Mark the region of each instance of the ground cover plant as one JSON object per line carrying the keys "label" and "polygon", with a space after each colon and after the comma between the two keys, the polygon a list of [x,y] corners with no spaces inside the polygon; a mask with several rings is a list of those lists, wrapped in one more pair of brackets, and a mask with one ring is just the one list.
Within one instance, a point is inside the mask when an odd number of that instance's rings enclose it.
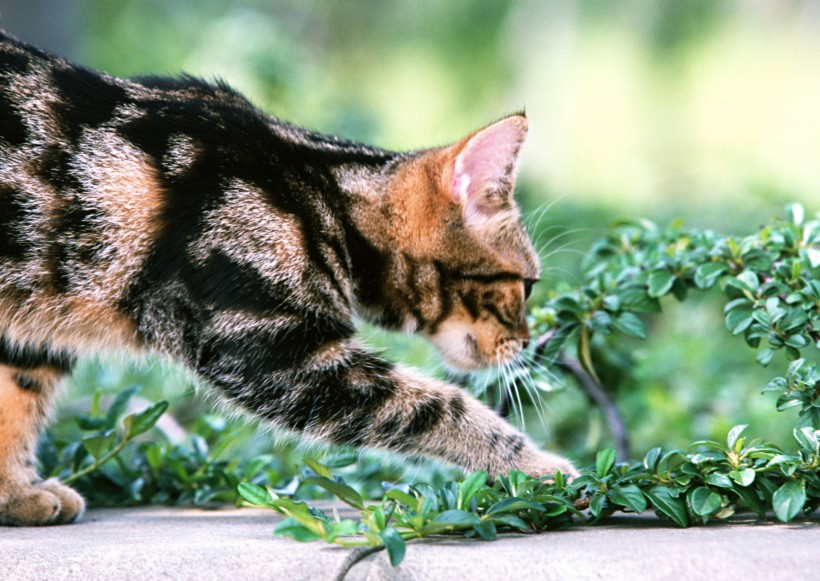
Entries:
{"label": "ground cover plant", "polygon": [[[802,206],[791,205],[787,219],[774,221],[747,237],[732,237],[672,224],[662,227],[645,220],[618,223],[594,245],[586,260],[586,278],[581,288],[557,290],[530,313],[536,335],[529,363],[562,371],[596,387],[602,385],[598,369],[605,356],[622,349],[620,337],[652,338],[648,322],[661,311],[660,298],[670,295],[683,302],[693,293],[718,287],[723,295],[725,328],[748,348],[750,365],[768,366],[783,357],[790,362],[784,374],[756,387],[777,394],[777,410],[798,409],[791,448],[747,437],[754,429],[742,424],[731,429],[723,441],[699,440],[686,449],[651,449],[639,462],[617,461],[615,449],[598,451],[594,464],[569,483],[562,474],[539,480],[514,471],[491,480],[482,470],[460,479],[440,478],[431,484],[402,484],[400,471],[383,484],[384,473],[352,454],[340,454],[327,461],[305,460],[305,467],[294,469],[279,457],[221,460],[219,451],[231,441],[229,429],[217,420],[202,419],[189,444],[170,444],[137,438],[158,420],[167,405],[162,401],[120,420],[133,390],[122,393],[103,414],[96,399],[89,415],[77,419],[86,436],[72,442],[46,441],[40,456],[46,472],[73,482],[94,501],[207,503],[216,500],[266,506],[285,515],[275,533],[302,541],[321,540],[346,546],[386,547],[392,564],[401,563],[409,540],[431,535],[454,534],[491,540],[504,531],[539,532],[580,522],[593,523],[616,511],[642,512],[650,510],[682,527],[749,511],[764,517],[770,511],[783,523],[810,513],[820,504],[820,374],[816,353],[820,347],[820,219],[807,219]],[[327,492],[361,512],[358,521],[326,513],[303,501]]]}

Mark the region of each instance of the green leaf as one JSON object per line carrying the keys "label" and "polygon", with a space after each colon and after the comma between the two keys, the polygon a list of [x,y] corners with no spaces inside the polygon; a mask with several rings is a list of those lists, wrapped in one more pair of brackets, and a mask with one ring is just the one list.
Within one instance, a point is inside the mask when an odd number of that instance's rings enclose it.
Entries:
{"label": "green leaf", "polygon": [[332,521],[325,524],[325,526],[328,530],[327,536],[325,537],[325,541],[329,543],[333,542],[337,537],[355,537],[358,533],[358,526],[357,522],[351,519],[346,519],[338,521]]}
{"label": "green leaf", "polygon": [[715,492],[706,487],[699,487],[690,491],[687,496],[689,504],[696,515],[703,517],[707,517],[717,512],[721,507],[721,495]]}
{"label": "green leaf", "polygon": [[329,469],[334,468],[341,468],[353,465],[359,460],[359,454],[353,450],[349,452],[340,452],[323,458],[320,465]]}
{"label": "green leaf", "polygon": [[396,529],[389,527],[380,533],[380,537],[387,551],[391,566],[395,567],[399,565],[405,557],[406,549],[406,544],[404,540]]}
{"label": "green leaf", "polygon": [[168,401],[159,401],[140,413],[132,414],[127,416],[122,420],[125,427],[125,437],[129,439],[145,432],[152,428],[167,409],[168,405]]}
{"label": "green leaf", "polygon": [[753,311],[750,309],[735,309],[727,313],[725,317],[725,327],[734,335],[738,335],[750,327],[754,320],[753,315]]}
{"label": "green leaf", "polygon": [[432,519],[432,522],[450,526],[463,526],[467,525],[471,526],[479,524],[481,522],[478,516],[474,513],[463,510],[456,509],[452,509],[441,512]]}
{"label": "green leaf", "polygon": [[617,295],[621,303],[623,309],[636,312],[651,313],[658,313],[661,309],[657,299],[649,296],[642,288],[634,287],[620,291]]}
{"label": "green leaf", "polygon": [[772,504],[776,517],[783,522],[789,522],[802,510],[806,501],[805,480],[789,480],[777,489],[772,498]]}
{"label": "green leaf", "polygon": [[755,479],[756,473],[753,469],[749,468],[745,468],[741,470],[734,470],[729,473],[729,477],[736,482],[742,486],[749,486]]}
{"label": "green leaf", "polygon": [[415,509],[418,507],[418,499],[415,497],[403,491],[396,488],[391,488],[385,492],[384,497],[386,499],[390,499],[398,502],[408,507]]}
{"label": "green leaf", "polygon": [[257,485],[249,482],[243,482],[238,485],[237,490],[241,497],[251,504],[258,506],[272,506],[271,501],[272,499],[268,491]]}
{"label": "green leaf", "polygon": [[113,430],[108,430],[100,434],[89,436],[82,439],[83,446],[95,460],[99,460],[110,449],[117,438],[116,432]]}
{"label": "green leaf", "polygon": [[303,484],[314,484],[321,487],[330,492],[345,503],[361,510],[365,508],[363,499],[358,492],[351,487],[346,485],[324,477],[311,477],[303,480]]}
{"label": "green leaf", "polygon": [[592,360],[590,342],[590,329],[586,326],[582,326],[580,338],[578,345],[578,355],[584,369],[589,375],[599,383],[600,381],[595,370]]}
{"label": "green leaf", "polygon": [[641,339],[646,339],[647,335],[647,328],[644,322],[636,315],[630,312],[623,312],[613,320],[614,327],[625,335],[637,337]]}
{"label": "green leaf", "polygon": [[497,530],[495,525],[492,520],[484,520],[478,524],[473,526],[473,528],[476,532],[483,540],[490,541],[495,540],[497,536]]}
{"label": "green leaf", "polygon": [[648,295],[651,297],[660,297],[666,294],[672,287],[675,281],[675,275],[669,271],[662,270],[651,272],[648,281]]}
{"label": "green leaf", "polygon": [[599,478],[602,478],[608,474],[615,462],[616,455],[614,449],[608,448],[598,452],[596,456],[596,473]]}
{"label": "green leaf", "polygon": [[810,426],[805,426],[803,427],[795,428],[793,431],[793,435],[800,445],[806,450],[815,454],[820,453],[820,443],[818,440],[818,434],[820,434],[820,430],[815,430]]}
{"label": "green leaf", "polygon": [[645,468],[651,472],[654,472],[656,468],[662,452],[662,447],[656,447],[649,450],[645,456],[643,462]]}
{"label": "green leaf", "polygon": [[734,487],[732,480],[727,476],[723,474],[716,472],[711,472],[705,479],[705,483],[722,488],[726,488],[730,489]]}
{"label": "green leaf", "polygon": [[756,357],[756,361],[765,367],[769,365],[775,353],[774,349],[768,348],[764,348],[758,353]]}
{"label": "green leaf", "polygon": [[700,265],[696,270],[694,278],[695,285],[699,288],[704,289],[712,287],[719,277],[728,270],[728,266],[724,263],[720,262],[711,262]]}
{"label": "green leaf", "polygon": [[459,483],[459,496],[457,505],[460,509],[469,505],[470,501],[478,490],[486,485],[488,477],[488,473],[482,469],[473,473]]}
{"label": "green leaf", "polygon": [[811,268],[816,268],[820,267],[820,249],[811,248],[807,248],[803,250],[810,264]]}
{"label": "green leaf", "polygon": [[745,270],[736,277],[737,281],[741,282],[744,287],[754,293],[759,289],[760,283],[757,274],[749,270]]}
{"label": "green leaf", "polygon": [[631,484],[624,485],[614,485],[608,492],[610,499],[616,504],[628,508],[634,512],[639,514],[646,510],[647,506],[646,499],[638,486]]}
{"label": "green leaf", "polygon": [[492,505],[487,511],[486,515],[492,515],[503,512],[515,512],[526,509],[529,509],[541,512],[545,511],[545,509],[541,504],[528,500],[516,497],[510,497],[501,500]]}
{"label": "green leaf", "polygon": [[689,523],[688,515],[684,503],[678,498],[674,496],[668,487],[657,485],[643,492],[658,511],[671,519],[677,524],[682,527],[687,527]]}
{"label": "green leaf", "polygon": [[315,532],[309,529],[292,517],[288,517],[279,523],[274,529],[274,534],[278,536],[291,538],[301,542],[308,542],[317,540],[322,537]]}
{"label": "green leaf", "polygon": [[492,521],[497,524],[503,524],[522,531],[523,532],[530,532],[531,530],[528,524],[517,516],[512,514],[496,514],[492,516]]}
{"label": "green leaf", "polygon": [[303,462],[320,477],[325,478],[329,480],[333,480],[333,476],[329,470],[323,465],[317,461],[310,459],[304,458]]}
{"label": "green leaf", "polygon": [[602,493],[596,493],[591,498],[589,506],[590,512],[594,517],[598,517],[604,509],[606,504],[606,495]]}
{"label": "green leaf", "polygon": [[805,212],[804,208],[801,204],[797,203],[789,203],[786,207],[787,214],[792,224],[798,225],[802,225],[805,217]]}
{"label": "green leaf", "polygon": [[125,411],[129,402],[133,397],[141,389],[139,385],[133,385],[117,393],[109,407],[105,417],[105,422],[107,426],[111,428],[115,427],[117,421]]}
{"label": "green leaf", "polygon": [[733,492],[739,496],[743,504],[749,509],[756,513],[761,517],[765,515],[766,509],[759,497],[754,487],[747,488],[741,487],[739,488],[732,488]]}
{"label": "green leaf", "polygon": [[739,437],[746,428],[747,428],[748,424],[740,424],[733,427],[729,432],[727,438],[727,446],[730,450],[734,449]]}

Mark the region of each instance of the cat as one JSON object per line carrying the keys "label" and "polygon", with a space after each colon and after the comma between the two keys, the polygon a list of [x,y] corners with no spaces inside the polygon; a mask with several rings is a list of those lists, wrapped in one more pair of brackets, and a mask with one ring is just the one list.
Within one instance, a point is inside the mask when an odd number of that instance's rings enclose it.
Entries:
{"label": "cat", "polygon": [[446,147],[397,153],[307,131],[260,112],[226,84],[189,77],[120,79],[79,67],[0,33],[0,524],[39,525],[77,522],[86,507],[81,495],[54,479],[43,480],[36,471],[35,449],[60,383],[80,355],[111,351],[160,354],[183,363],[228,404],[311,440],[435,457],[471,470],[484,469],[492,475],[518,468],[534,476],[577,473],[568,459],[543,451],[464,390],[384,359],[355,339],[355,317],[428,338],[451,367],[470,371],[516,358],[530,341],[524,306],[540,268],[513,197],[514,175],[528,124],[523,114],[510,115]]}

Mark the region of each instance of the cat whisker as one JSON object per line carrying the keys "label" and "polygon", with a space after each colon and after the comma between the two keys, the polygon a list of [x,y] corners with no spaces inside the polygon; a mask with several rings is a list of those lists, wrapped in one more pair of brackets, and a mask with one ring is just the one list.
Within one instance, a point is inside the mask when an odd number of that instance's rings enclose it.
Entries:
{"label": "cat whisker", "polygon": [[546,244],[551,244],[555,240],[559,240],[564,237],[582,232],[588,232],[592,230],[588,228],[582,228],[564,229],[563,224],[554,224],[539,231],[538,236],[533,243],[535,247],[539,247],[544,243],[543,238],[551,232],[557,230],[559,231],[557,235],[551,236],[547,239]]}
{"label": "cat whisker", "polygon": [[539,391],[534,382],[529,364],[522,359],[515,360],[515,364],[523,372],[518,375],[521,377],[521,383],[528,394],[541,424],[544,429],[547,429],[546,411],[544,406],[544,402],[540,395]]}
{"label": "cat whisker", "polygon": [[552,209],[556,204],[564,199],[568,194],[560,194],[551,200],[551,201],[543,203],[540,208],[530,213],[525,219],[525,225],[529,228],[537,228],[546,215],[548,211]]}
{"label": "cat whisker", "polygon": [[510,366],[510,362],[508,361],[500,365],[500,369],[502,376],[505,390],[508,395],[511,406],[514,413],[513,418],[517,412],[518,418],[518,422],[522,430],[526,430],[526,424],[523,405]]}
{"label": "cat whisker", "polygon": [[[589,231],[589,229],[582,229],[573,229],[565,230],[544,242],[539,239],[534,245],[539,256],[543,259],[549,256],[555,250],[550,250],[550,254],[544,254],[551,246],[564,239],[584,231]],[[571,244],[579,242],[576,238],[567,242],[562,243],[561,248],[565,248]]]}

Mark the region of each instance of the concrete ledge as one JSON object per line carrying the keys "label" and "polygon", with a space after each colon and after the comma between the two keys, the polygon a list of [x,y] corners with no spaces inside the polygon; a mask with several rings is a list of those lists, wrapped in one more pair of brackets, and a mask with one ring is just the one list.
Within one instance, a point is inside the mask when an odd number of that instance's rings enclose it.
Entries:
{"label": "concrete ledge", "polygon": [[[409,544],[406,558],[399,568],[391,568],[384,552],[375,553],[356,564],[346,578],[350,580],[400,580],[485,579],[502,580],[525,579],[648,579],[816,579],[820,570],[820,521],[815,520],[785,525],[747,519],[682,530],[650,516],[613,517],[608,524],[537,535],[510,535],[492,543],[444,537]],[[249,579],[317,580],[334,578],[352,551],[319,543],[306,544],[273,537],[272,530],[279,517],[270,510],[228,508],[216,510],[147,507],[126,509],[98,509],[88,512],[84,522],[73,526],[34,528],[0,528],[0,578],[4,581],[90,579],[194,579],[198,580]]]}

